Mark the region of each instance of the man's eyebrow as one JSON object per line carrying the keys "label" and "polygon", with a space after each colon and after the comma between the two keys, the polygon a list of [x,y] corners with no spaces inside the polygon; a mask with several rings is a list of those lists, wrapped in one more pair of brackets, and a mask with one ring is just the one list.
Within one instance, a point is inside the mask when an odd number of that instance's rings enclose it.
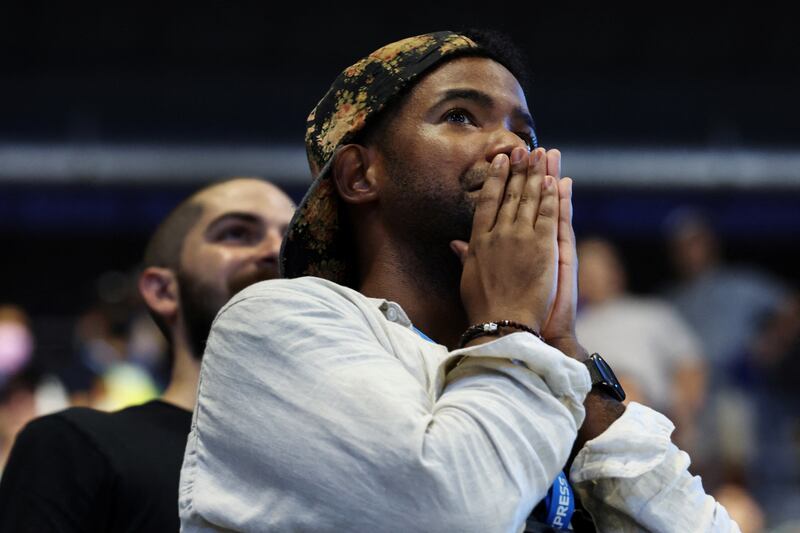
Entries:
{"label": "man's eyebrow", "polygon": [[485,107],[491,108],[495,106],[495,101],[491,96],[481,91],[475,89],[459,88],[446,90],[441,98],[437,101],[435,105],[438,106],[449,101],[461,99],[474,101],[479,104]]}
{"label": "man's eyebrow", "polygon": [[[440,99],[436,102],[435,106],[439,106],[449,101],[462,99],[467,100],[471,100],[484,107],[492,109],[496,105],[495,100],[489,95],[484,92],[475,89],[461,88],[452,89],[446,90]],[[532,117],[525,109],[520,106],[516,106],[512,111],[513,118],[520,121],[533,130],[534,124]]]}

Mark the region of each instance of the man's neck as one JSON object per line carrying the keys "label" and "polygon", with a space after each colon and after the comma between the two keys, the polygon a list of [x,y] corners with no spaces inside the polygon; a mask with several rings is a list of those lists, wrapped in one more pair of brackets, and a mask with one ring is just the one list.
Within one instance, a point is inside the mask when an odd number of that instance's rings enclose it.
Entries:
{"label": "man's neck", "polygon": [[172,404],[190,411],[194,409],[200,368],[200,361],[193,356],[186,343],[178,339],[173,347],[173,368],[170,381],[160,400]]}
{"label": "man's neck", "polygon": [[[458,280],[447,280],[441,284],[438,280],[432,280],[424,274],[426,269],[421,265],[414,265],[415,254],[398,252],[397,247],[383,246],[381,252],[373,255],[371,267],[363,273],[358,290],[366,296],[394,301],[402,307],[416,327],[436,342],[454,349],[468,324],[460,299]],[[447,286],[447,281],[452,285]]]}

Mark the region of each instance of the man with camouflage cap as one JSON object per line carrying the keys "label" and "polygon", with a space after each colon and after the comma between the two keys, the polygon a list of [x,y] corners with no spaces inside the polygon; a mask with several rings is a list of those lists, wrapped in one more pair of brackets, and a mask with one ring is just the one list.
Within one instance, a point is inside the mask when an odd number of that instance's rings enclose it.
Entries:
{"label": "man with camouflage cap", "polygon": [[522,87],[518,57],[504,43],[486,35],[437,32],[390,43],[343,71],[309,117],[306,144],[314,181],[294,217],[282,249],[282,270],[287,279],[258,283],[233,298],[219,313],[207,344],[193,426],[182,468],[179,507],[185,531],[513,531],[569,528],[576,502],[561,471],[569,462],[570,479],[601,530],[737,530],[724,511],[687,472],[688,458],[668,441],[672,426],[664,417],[638,404],[623,407],[611,373],[594,380],[574,333],[577,269],[571,220],[571,179],[560,179],[560,153],[539,148]]}

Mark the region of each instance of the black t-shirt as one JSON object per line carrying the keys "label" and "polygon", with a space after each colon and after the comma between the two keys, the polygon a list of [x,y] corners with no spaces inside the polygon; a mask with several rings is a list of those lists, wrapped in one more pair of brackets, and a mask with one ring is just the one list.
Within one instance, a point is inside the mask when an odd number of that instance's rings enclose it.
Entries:
{"label": "black t-shirt", "polygon": [[0,532],[170,532],[179,530],[178,503],[179,476],[191,421],[191,412],[161,401],[151,402],[112,413],[85,408],[73,408],[34,420],[18,435],[0,483]]}

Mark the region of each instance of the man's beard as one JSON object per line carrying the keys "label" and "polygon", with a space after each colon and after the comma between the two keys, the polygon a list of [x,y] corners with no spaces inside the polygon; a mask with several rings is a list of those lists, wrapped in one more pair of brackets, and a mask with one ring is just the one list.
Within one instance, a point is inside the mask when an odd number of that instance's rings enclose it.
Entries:
{"label": "man's beard", "polygon": [[214,320],[218,312],[232,296],[250,285],[263,280],[273,279],[278,277],[277,267],[268,266],[235,277],[229,280],[227,293],[223,294],[217,289],[192,278],[192,276],[182,271],[178,271],[179,295],[181,310],[187,334],[187,340],[193,356],[198,361],[202,359],[208,337]]}
{"label": "man's beard", "polygon": [[390,229],[397,240],[403,244],[404,257],[399,257],[401,268],[405,269],[428,290],[448,299],[460,296],[461,262],[449,246],[454,239],[469,242],[472,229],[475,207],[474,201],[466,192],[467,184],[478,183],[485,177],[485,172],[471,170],[459,177],[460,190],[456,193],[444,186],[436,177],[428,178],[429,172],[408,164],[400,157],[390,157],[391,178],[397,189],[390,204],[386,206]]}
{"label": "man's beard", "polygon": [[215,291],[192,279],[188,275],[179,273],[178,278],[181,310],[187,334],[187,339],[193,358],[198,361],[202,359],[208,335],[217,313],[225,302],[220,300]]}

